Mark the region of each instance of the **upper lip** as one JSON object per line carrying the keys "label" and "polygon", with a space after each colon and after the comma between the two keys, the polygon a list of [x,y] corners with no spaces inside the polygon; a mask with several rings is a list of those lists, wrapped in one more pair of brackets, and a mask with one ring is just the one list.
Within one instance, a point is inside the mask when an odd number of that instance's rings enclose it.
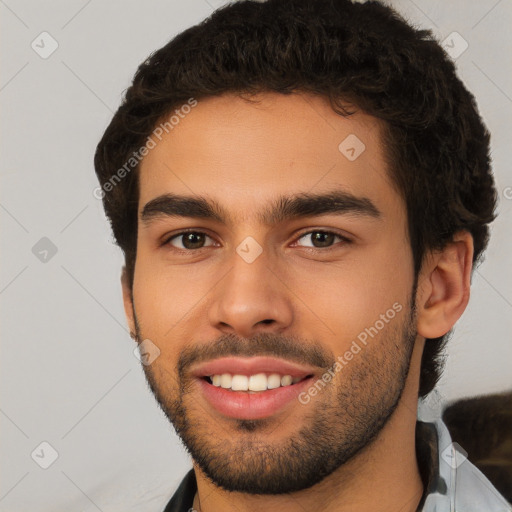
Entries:
{"label": "upper lip", "polygon": [[302,378],[315,373],[314,367],[305,366],[278,358],[258,356],[259,357],[225,357],[206,362],[201,364],[191,372],[193,375],[200,378],[218,374],[228,373],[234,375],[244,375],[248,376],[260,373],[274,373]]}

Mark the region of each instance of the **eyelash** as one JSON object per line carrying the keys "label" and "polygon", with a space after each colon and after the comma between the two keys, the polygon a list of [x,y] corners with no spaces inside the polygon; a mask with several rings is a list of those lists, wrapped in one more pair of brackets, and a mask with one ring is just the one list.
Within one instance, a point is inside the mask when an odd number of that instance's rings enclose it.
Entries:
{"label": "eyelash", "polygon": [[[213,239],[214,238],[202,231],[190,230],[186,230],[174,234],[163,242],[161,246],[168,246],[177,251],[190,253],[195,251],[199,251],[211,246],[202,247],[195,249],[184,249],[172,246],[171,241],[182,236],[192,233],[204,235],[209,238]],[[327,230],[318,229],[314,229],[302,233],[297,236],[296,241],[297,241],[307,235],[310,235],[314,233],[320,233],[334,236],[339,238],[344,244],[348,244],[352,243],[352,240],[336,232]],[[335,244],[331,246],[322,248],[323,247],[305,246],[304,248],[312,250],[321,250],[323,253],[336,248]]]}

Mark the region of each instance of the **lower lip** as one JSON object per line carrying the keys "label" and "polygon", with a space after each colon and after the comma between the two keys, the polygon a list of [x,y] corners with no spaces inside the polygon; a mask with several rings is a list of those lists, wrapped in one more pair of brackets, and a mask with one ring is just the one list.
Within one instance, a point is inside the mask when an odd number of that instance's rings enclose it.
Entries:
{"label": "lower lip", "polygon": [[309,386],[313,377],[309,377],[299,382],[288,386],[280,387],[275,389],[251,393],[244,391],[233,391],[220,387],[215,386],[204,379],[198,378],[202,393],[211,406],[223,415],[232,418],[253,420],[264,418],[272,415],[278,412],[288,404],[296,400],[298,403],[298,397],[301,392]]}

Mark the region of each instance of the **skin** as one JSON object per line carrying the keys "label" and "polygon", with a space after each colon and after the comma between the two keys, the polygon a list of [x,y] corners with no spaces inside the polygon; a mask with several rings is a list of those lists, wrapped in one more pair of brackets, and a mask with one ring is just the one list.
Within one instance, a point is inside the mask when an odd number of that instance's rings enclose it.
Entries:
{"label": "skin", "polygon": [[[437,338],[451,329],[468,304],[473,246],[470,234],[460,231],[444,250],[426,254],[413,298],[413,258],[408,240],[405,204],[389,180],[381,144],[379,121],[361,112],[346,119],[332,111],[325,99],[306,94],[282,95],[264,92],[252,103],[230,94],[203,100],[143,159],[140,169],[139,217],[146,203],[165,193],[208,197],[222,206],[231,216],[227,224],[210,219],[158,216],[146,222],[139,218],[137,256],[132,289],[124,271],[122,278],[124,304],[129,325],[139,340],[150,339],[160,350],[160,356],[143,369],[158,402],[191,450],[198,488],[193,508],[203,511],[317,510],[346,511],[388,510],[415,511],[423,491],[415,453],[414,439],[421,356],[426,338]],[[236,349],[248,357],[260,350],[296,356],[300,347],[306,362],[313,364],[312,354],[321,354],[325,364],[344,354],[358,334],[374,324],[396,302],[403,307],[308,405],[295,401],[275,416],[250,422],[223,417],[208,405],[190,374],[193,365],[181,365],[184,354],[220,356]],[[370,200],[381,213],[380,218],[350,214],[331,214],[287,220],[274,225],[263,224],[257,214],[279,196],[303,193],[323,193],[340,189]],[[349,134],[356,134],[366,148],[355,161],[349,161],[337,147]],[[207,233],[202,249],[183,249],[184,237],[170,238],[185,228]],[[250,235],[262,247],[262,254],[248,264],[235,250]],[[310,232],[329,231],[349,238],[350,244],[334,237],[323,246],[316,246]],[[319,473],[318,481],[307,487],[301,479]],[[283,492],[253,494],[273,484]],[[291,439],[302,447],[298,457],[290,449]],[[318,366],[319,377],[326,368]]]}

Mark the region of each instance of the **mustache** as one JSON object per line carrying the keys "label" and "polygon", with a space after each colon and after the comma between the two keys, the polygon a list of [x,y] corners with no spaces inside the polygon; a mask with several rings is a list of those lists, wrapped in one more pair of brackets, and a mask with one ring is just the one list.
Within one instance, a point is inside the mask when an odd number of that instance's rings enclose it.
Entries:
{"label": "mustache", "polygon": [[242,357],[265,356],[282,358],[300,364],[315,366],[321,369],[326,369],[334,365],[336,360],[334,355],[315,341],[305,341],[294,336],[278,336],[273,333],[260,333],[248,338],[243,338],[233,334],[227,333],[222,335],[215,341],[194,346],[187,346],[182,350],[177,363],[178,374],[183,376],[192,365],[223,357],[237,356]]}

